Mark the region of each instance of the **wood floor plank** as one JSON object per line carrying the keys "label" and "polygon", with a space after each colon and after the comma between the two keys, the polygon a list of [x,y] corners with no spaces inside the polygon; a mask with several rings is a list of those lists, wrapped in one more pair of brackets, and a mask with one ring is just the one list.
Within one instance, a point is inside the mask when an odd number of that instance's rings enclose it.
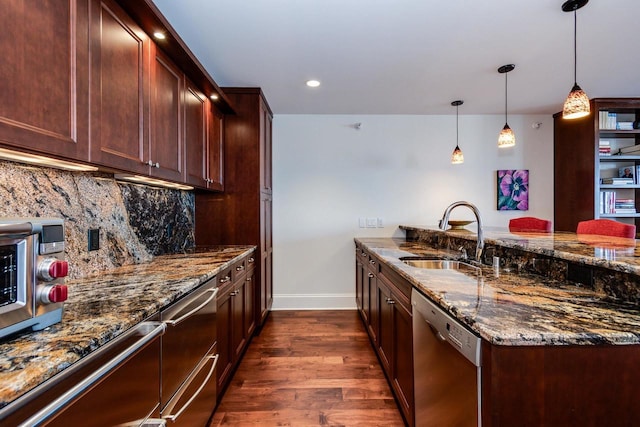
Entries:
{"label": "wood floor plank", "polygon": [[261,333],[253,339],[212,420],[211,426],[404,426],[403,420],[363,326],[356,311],[278,311],[271,313]]}

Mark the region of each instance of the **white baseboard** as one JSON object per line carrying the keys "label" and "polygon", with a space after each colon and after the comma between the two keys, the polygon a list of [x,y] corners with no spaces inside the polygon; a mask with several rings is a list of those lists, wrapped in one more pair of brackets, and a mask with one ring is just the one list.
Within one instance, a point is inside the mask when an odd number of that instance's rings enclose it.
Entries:
{"label": "white baseboard", "polygon": [[276,311],[279,310],[352,310],[356,309],[355,295],[351,293],[349,294],[280,294],[274,295],[272,310]]}

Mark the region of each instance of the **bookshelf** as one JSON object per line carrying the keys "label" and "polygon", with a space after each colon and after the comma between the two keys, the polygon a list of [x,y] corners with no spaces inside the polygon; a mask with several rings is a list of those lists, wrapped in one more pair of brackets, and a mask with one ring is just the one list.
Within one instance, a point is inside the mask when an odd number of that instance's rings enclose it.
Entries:
{"label": "bookshelf", "polygon": [[[591,114],[587,117],[575,120],[564,120],[561,113],[554,114],[554,227],[556,231],[575,231],[579,221],[597,218],[608,218],[635,225],[640,230],[640,129],[636,129],[640,118],[640,98],[596,98],[591,100]],[[626,169],[632,174],[633,178],[619,179]]]}

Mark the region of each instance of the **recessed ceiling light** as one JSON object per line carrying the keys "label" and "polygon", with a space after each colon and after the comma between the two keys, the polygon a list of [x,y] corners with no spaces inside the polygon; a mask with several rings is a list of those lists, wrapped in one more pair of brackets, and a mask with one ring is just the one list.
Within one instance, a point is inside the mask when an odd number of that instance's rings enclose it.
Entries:
{"label": "recessed ceiling light", "polygon": [[307,86],[312,88],[319,87],[320,85],[320,81],[316,80],[308,80],[306,83]]}
{"label": "recessed ceiling light", "polygon": [[165,34],[159,31],[155,31],[153,35],[156,39],[161,40],[167,39],[166,38]]}

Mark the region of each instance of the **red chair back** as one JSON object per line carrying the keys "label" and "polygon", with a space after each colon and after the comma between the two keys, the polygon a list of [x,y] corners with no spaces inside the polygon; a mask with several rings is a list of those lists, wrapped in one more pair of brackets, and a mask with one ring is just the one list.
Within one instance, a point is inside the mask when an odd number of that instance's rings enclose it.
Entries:
{"label": "red chair back", "polygon": [[509,230],[512,232],[551,232],[552,225],[551,221],[537,218],[533,217],[523,217],[519,218],[514,218],[509,221]]}
{"label": "red chair back", "polygon": [[636,234],[636,225],[625,224],[617,221],[606,219],[595,219],[593,220],[579,221],[576,232],[578,234],[587,234],[631,238],[635,238]]}

